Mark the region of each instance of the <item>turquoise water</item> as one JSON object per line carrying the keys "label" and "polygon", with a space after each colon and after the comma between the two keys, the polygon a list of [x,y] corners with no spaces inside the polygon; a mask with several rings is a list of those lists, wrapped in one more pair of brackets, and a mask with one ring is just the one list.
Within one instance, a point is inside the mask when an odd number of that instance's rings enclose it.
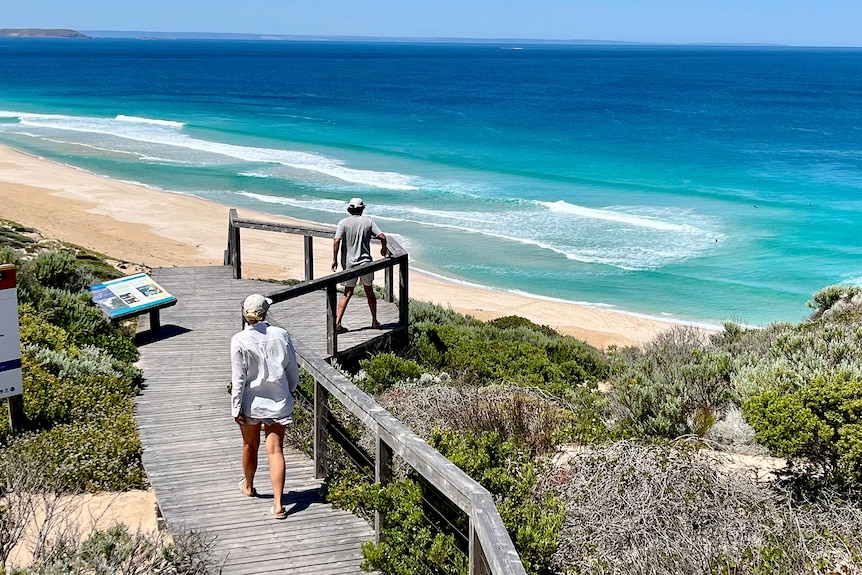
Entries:
{"label": "turquoise water", "polygon": [[811,293],[834,283],[862,283],[862,249],[858,241],[862,209],[862,51],[826,49],[547,46],[123,40],[0,40],[0,143],[101,174],[244,208],[335,224],[350,197],[362,196],[383,231],[397,235],[419,269],[473,284],[686,321],[717,322],[731,320],[754,325],[803,319]]}

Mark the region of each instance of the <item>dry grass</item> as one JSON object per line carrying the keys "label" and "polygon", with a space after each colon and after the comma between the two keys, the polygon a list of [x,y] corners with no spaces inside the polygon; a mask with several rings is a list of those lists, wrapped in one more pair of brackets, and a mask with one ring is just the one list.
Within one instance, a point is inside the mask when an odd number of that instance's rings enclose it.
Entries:
{"label": "dry grass", "polygon": [[574,453],[544,478],[538,489],[555,494],[566,504],[566,519],[553,563],[557,572],[602,573],[673,574],[725,572],[732,573],[820,573],[823,566],[835,573],[860,573],[859,554],[862,550],[862,508],[857,501],[850,503],[827,491],[805,501],[795,501],[773,484],[759,482],[746,473],[727,469],[720,473],[714,462],[696,457],[696,452],[687,448],[638,444],[625,441]]}

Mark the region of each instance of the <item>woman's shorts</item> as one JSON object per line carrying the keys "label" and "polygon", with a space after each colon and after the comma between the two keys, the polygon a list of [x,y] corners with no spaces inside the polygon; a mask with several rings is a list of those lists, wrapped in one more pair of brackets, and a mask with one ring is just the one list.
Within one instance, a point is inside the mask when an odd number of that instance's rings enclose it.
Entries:
{"label": "woman's shorts", "polygon": [[263,424],[268,425],[272,425],[276,424],[280,425],[285,426],[289,425],[293,423],[292,417],[280,418],[260,418],[260,419],[244,416],[245,425],[253,426]]}

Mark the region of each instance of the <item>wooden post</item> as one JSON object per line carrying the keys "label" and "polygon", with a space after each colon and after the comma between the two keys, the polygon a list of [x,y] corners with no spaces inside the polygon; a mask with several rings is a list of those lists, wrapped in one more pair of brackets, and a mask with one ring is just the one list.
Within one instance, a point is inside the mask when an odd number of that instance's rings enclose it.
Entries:
{"label": "wooden post", "polygon": [[337,290],[335,284],[327,284],[327,354],[333,358],[337,352],[337,333],[335,325],[337,314]]}
{"label": "wooden post", "polygon": [[234,251],[233,256],[233,275],[234,279],[242,279],[241,260],[241,250],[240,227],[234,226],[232,230],[233,240],[233,247]]}
{"label": "wooden post", "polygon": [[314,269],[313,262],[314,264],[313,251],[313,236],[305,235],[304,238],[304,249],[305,277],[306,281],[310,281],[314,279]]}
{"label": "wooden post", "polygon": [[327,476],[328,470],[328,435],[327,431],[328,413],[328,402],[329,392],[319,382],[315,381],[314,390],[314,416],[313,431],[314,453],[315,478],[323,478]]}
{"label": "wooden post", "polygon": [[10,433],[15,434],[20,433],[24,431],[26,419],[24,412],[23,395],[15,395],[7,398],[10,427]]}
{"label": "wooden post", "polygon": [[389,266],[384,271],[385,282],[384,293],[384,301],[389,302],[394,301],[394,266]]}
{"label": "wooden post", "polygon": [[409,316],[409,279],[408,274],[409,268],[407,255],[403,255],[399,264],[399,324],[405,328],[408,328]]}
{"label": "wooden post", "polygon": [[[375,464],[375,481],[383,487],[392,481],[393,473],[393,449],[382,440],[378,434],[377,440]],[[385,520],[385,514],[379,510],[376,510],[374,519],[375,535],[375,543],[378,544],[384,539],[382,533]]]}
{"label": "wooden post", "polygon": [[469,575],[492,575],[487,559],[485,555],[474,526],[474,519],[472,516],[469,520],[468,532],[469,544],[468,560],[469,566]]}

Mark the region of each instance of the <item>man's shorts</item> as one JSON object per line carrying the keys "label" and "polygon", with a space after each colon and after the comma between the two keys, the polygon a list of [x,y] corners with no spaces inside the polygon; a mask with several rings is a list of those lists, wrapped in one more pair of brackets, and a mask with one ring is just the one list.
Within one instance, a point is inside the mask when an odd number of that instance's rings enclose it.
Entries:
{"label": "man's shorts", "polygon": [[354,287],[358,284],[364,286],[369,286],[373,285],[374,274],[370,273],[347,281],[342,284],[345,287]]}

